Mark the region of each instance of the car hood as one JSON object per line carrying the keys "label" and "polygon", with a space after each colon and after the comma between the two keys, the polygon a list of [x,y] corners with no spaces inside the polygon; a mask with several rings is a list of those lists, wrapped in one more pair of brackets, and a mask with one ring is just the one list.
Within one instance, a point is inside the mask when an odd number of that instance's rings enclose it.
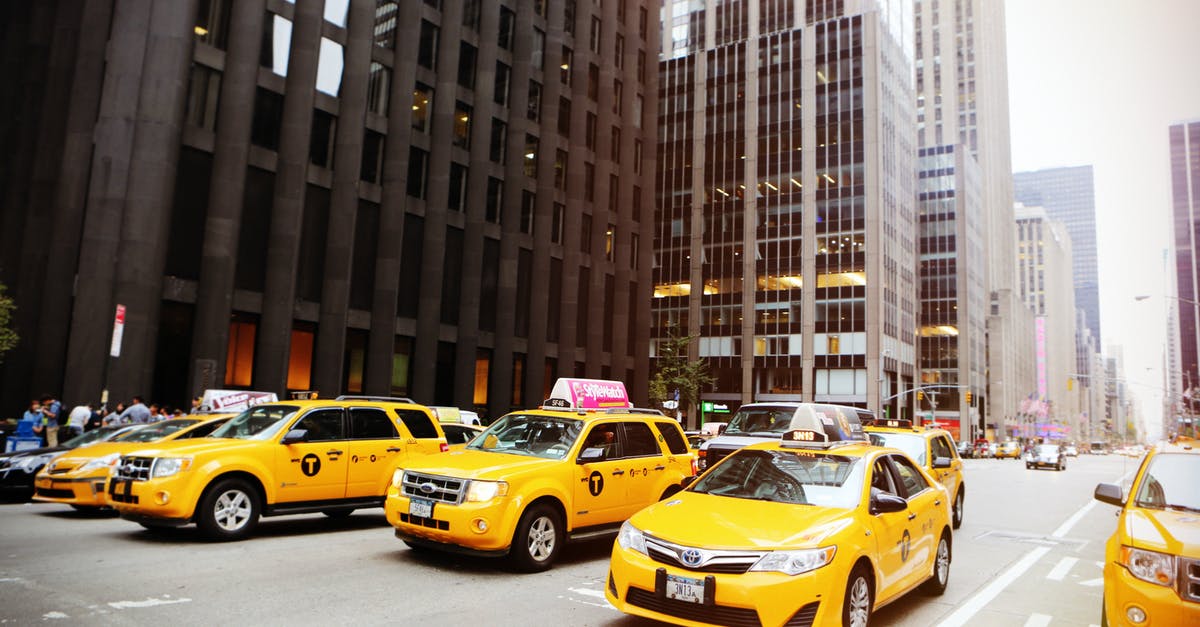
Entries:
{"label": "car hood", "polygon": [[1126,511],[1123,521],[1125,535],[1134,547],[1193,558],[1200,558],[1200,513],[1165,510],[1134,508]]}
{"label": "car hood", "polygon": [[517,473],[535,472],[566,463],[570,460],[558,460],[530,457],[512,454],[470,449],[465,449],[418,457],[400,465],[403,469],[424,473],[466,479],[503,480]]}
{"label": "car hood", "polygon": [[760,432],[764,434],[760,436],[742,435],[722,435],[711,438],[701,445],[702,449],[715,448],[740,448],[769,441],[781,439],[783,434],[777,433],[768,435],[767,432]]}
{"label": "car hood", "polygon": [[716,549],[755,549],[770,550],[817,547],[835,543],[837,534],[854,524],[851,510],[734,498],[685,491],[641,510],[630,519],[630,523],[649,535],[678,544]]}
{"label": "car hood", "polygon": [[193,456],[211,451],[220,451],[224,453],[241,449],[261,447],[272,443],[259,440],[246,440],[227,438],[211,438],[205,437],[171,441],[162,441],[143,444],[136,450],[139,456],[166,457]]}

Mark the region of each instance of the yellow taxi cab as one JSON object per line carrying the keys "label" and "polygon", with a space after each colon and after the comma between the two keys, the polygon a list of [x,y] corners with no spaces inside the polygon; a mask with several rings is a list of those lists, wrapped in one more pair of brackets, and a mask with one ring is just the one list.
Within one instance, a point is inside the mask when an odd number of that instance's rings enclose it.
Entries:
{"label": "yellow taxi cab", "polygon": [[1129,499],[1125,499],[1120,485],[1105,483],[1098,484],[1093,495],[1097,500],[1121,507],[1115,532],[1106,543],[1102,616],[1102,625],[1200,625],[1200,464],[1200,441],[1181,438],[1172,443],[1163,443],[1146,454],[1130,486]]}
{"label": "yellow taxi cab", "polygon": [[483,427],[476,425],[460,423],[440,422],[442,428],[446,436],[450,450],[461,450],[476,436],[484,431]]}
{"label": "yellow taxi cab", "polygon": [[163,443],[120,458],[108,487],[108,500],[122,517],[152,529],[194,523],[205,536],[218,540],[237,540],[249,536],[261,516],[319,512],[334,518],[349,515],[354,509],[381,506],[397,462],[446,451],[448,442],[430,410],[407,399],[345,395],[332,400],[297,400],[256,405],[233,418],[203,441]]}
{"label": "yellow taxi cab", "polygon": [[32,500],[65,504],[81,510],[97,509],[109,505],[104,489],[112,468],[116,466],[121,455],[161,442],[184,441],[207,436],[229,419],[231,415],[196,415],[180,418],[175,418],[135,428],[108,441],[68,452],[46,465],[35,478],[35,492]]}
{"label": "yellow taxi cab", "polygon": [[996,450],[995,454],[995,458],[1000,459],[1002,458],[1021,459],[1021,447],[1019,443],[1014,441],[1007,441],[1000,444]]}
{"label": "yellow taxi cab", "polygon": [[898,448],[906,453],[938,481],[944,485],[953,497],[951,508],[954,530],[962,525],[965,503],[965,483],[963,479],[963,463],[959,455],[951,434],[944,429],[913,427],[911,419],[884,419],[865,424],[863,428],[875,445]]}
{"label": "yellow taxi cab", "polygon": [[935,596],[943,593],[948,582],[952,540],[948,491],[901,451],[860,442],[825,442],[825,433],[798,429],[781,440],[742,448],[700,476],[686,490],[636,513],[624,524],[613,547],[606,587],[606,599],[624,613],[684,625],[866,625],[874,611],[919,586]]}
{"label": "yellow taxi cab", "polygon": [[695,458],[678,423],[657,411],[630,408],[622,382],[582,379],[560,379],[542,408],[510,413],[497,420],[461,450],[440,456],[409,460],[396,470],[385,508],[387,519],[396,529],[395,535],[413,548],[431,548],[482,556],[508,556],[519,570],[536,571],[550,568],[566,541],[615,534],[621,522],[638,509],[680,490],[683,478],[695,475]]}

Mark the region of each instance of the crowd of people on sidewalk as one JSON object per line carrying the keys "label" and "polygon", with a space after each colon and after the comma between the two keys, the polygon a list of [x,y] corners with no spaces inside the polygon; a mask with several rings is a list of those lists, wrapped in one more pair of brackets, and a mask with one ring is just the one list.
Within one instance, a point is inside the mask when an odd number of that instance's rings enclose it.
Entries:
{"label": "crowd of people on sidewalk", "polygon": [[17,426],[17,437],[41,438],[45,446],[56,447],[59,441],[68,439],[104,425],[139,424],[156,422],[183,415],[184,411],[153,403],[147,405],[141,396],[134,396],[129,404],[119,402],[112,410],[106,406],[96,407],[92,404],[80,404],[67,411],[61,401],[49,394],[44,394],[41,398],[33,399]]}

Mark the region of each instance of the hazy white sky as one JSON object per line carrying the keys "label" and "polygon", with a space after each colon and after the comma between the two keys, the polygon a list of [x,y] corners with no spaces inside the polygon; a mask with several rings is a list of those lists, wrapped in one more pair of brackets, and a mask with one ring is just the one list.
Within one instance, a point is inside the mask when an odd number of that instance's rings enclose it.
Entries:
{"label": "hazy white sky", "polygon": [[[1022,171],[1062,166],[1093,165],[1095,177],[1102,323],[1105,345],[1122,347],[1126,374],[1154,431],[1160,418],[1167,277],[1163,254],[1170,249],[1170,187],[1168,125],[1200,116],[1200,0],[1010,0],[1006,1],[1013,170]],[[1147,301],[1134,302],[1135,295],[1152,295]]]}

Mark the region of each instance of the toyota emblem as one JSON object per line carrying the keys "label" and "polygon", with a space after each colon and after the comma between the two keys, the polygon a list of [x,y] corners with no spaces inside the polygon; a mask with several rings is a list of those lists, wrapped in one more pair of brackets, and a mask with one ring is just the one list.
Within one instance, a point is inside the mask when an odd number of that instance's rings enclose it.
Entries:
{"label": "toyota emblem", "polygon": [[681,554],[681,560],[684,565],[691,566],[696,566],[700,564],[703,558],[703,555],[699,549],[689,548],[691,549],[685,549]]}
{"label": "toyota emblem", "polygon": [[430,482],[419,484],[418,488],[422,493],[427,494],[432,494],[436,490],[436,486]]}

